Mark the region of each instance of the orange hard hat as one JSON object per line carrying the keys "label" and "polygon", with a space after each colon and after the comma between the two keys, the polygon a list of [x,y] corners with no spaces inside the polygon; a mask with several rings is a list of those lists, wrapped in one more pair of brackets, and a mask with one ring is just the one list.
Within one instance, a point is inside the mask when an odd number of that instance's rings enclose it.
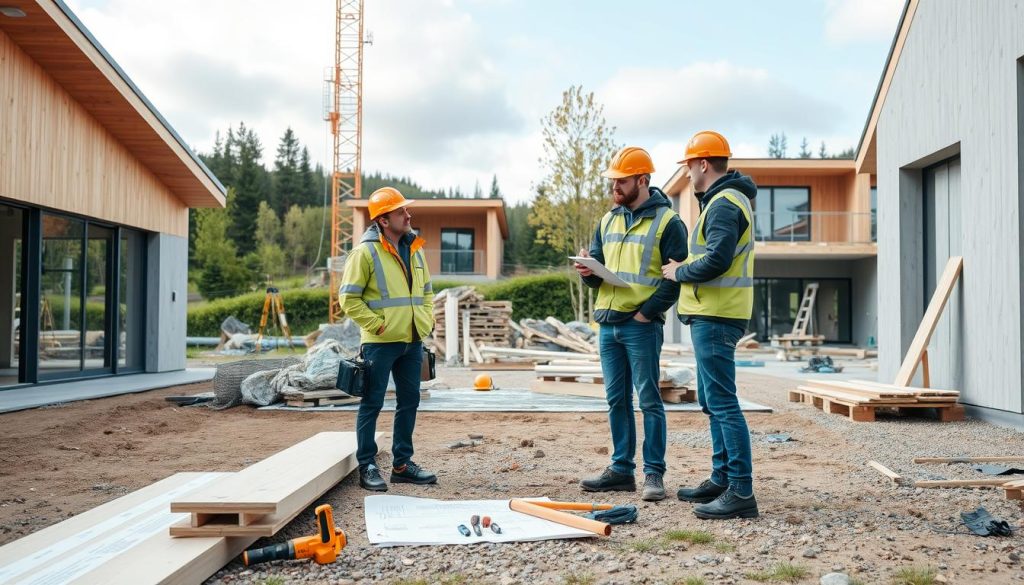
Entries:
{"label": "orange hard hat", "polygon": [[611,159],[608,169],[601,173],[603,177],[612,179],[623,178],[636,175],[647,174],[652,174],[655,170],[651,157],[644,149],[637,147],[624,147]]}
{"label": "orange hard hat", "polygon": [[495,389],[493,383],[491,376],[487,374],[480,374],[475,377],[474,382],[474,390],[483,391],[487,391]]}
{"label": "orange hard hat", "polygon": [[375,219],[379,216],[411,204],[415,201],[407,199],[396,189],[392,187],[383,187],[373,192],[369,197],[368,208],[371,220]]}
{"label": "orange hard hat", "polygon": [[685,149],[684,158],[677,163],[684,164],[688,161],[697,158],[708,158],[723,157],[728,158],[732,156],[729,145],[725,137],[718,133],[713,131],[702,131],[695,134],[687,144]]}

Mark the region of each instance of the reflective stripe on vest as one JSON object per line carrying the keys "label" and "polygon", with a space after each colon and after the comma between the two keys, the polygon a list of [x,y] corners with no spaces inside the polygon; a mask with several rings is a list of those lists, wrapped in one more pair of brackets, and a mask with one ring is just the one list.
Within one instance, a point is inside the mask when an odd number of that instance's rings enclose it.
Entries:
{"label": "reflective stripe on vest", "polygon": [[[754,217],[749,199],[744,195],[732,189],[727,189],[712,197],[699,216],[690,238],[689,255],[683,265],[693,264],[707,254],[706,240],[703,233],[708,209],[720,199],[726,199],[728,203],[740,207],[749,225],[740,236],[730,265],[722,276],[703,283],[682,283],[678,308],[680,314],[715,316],[728,318],[749,319],[752,311],[754,282],[752,272],[755,246],[754,233]],[[699,293],[707,288],[705,295]]]}
{"label": "reflective stripe on vest", "polygon": [[[374,273],[378,289],[382,298],[378,300],[365,300],[367,306],[372,309],[377,309],[406,306],[415,306],[424,302],[424,296],[413,296],[409,294],[408,276],[403,273],[402,278],[406,280],[403,294],[392,294],[389,288],[379,251],[376,243],[370,243],[368,247],[374,266]],[[414,257],[421,267],[425,265],[422,250],[417,250],[414,255],[410,256],[410,262]],[[431,292],[429,284],[424,287],[424,292]]]}
{"label": "reflective stripe on vest", "polygon": [[[659,236],[676,214],[669,206],[657,207],[653,216],[635,218],[631,225],[627,225],[623,214],[608,213],[602,220],[600,234],[606,267],[629,285],[629,287],[615,287],[607,283],[601,283],[595,305],[595,315],[600,315],[603,311],[630,312],[637,310],[652,295],[663,280],[661,272],[660,241]],[[649,221],[649,225],[641,224]]]}

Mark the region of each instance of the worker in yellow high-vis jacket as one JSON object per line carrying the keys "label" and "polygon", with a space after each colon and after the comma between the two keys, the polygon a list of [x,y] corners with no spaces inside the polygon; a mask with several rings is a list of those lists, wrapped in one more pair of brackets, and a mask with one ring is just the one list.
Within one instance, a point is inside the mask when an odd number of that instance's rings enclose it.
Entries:
{"label": "worker in yellow high-vis jacket", "polygon": [[395,379],[397,405],[394,418],[391,483],[436,484],[436,476],[413,463],[413,435],[420,396],[421,367],[424,356],[422,341],[433,329],[433,294],[430,275],[423,249],[424,241],[411,230],[411,216],[405,207],[413,203],[392,187],[382,187],[369,196],[368,209],[372,223],[346,261],[339,297],[342,309],[361,329],[361,353],[367,364],[367,381],[357,415],[357,456],[360,484],[365,490],[386,491],[387,486],[375,461],[378,449],[375,440],[376,422],[384,401],[389,375]]}
{"label": "worker in yellow high-vis jacket", "polygon": [[752,461],[749,431],[736,394],[735,348],[750,320],[753,306],[754,220],[751,200],[757,195],[757,187],[750,178],[727,168],[731,151],[725,138],[716,132],[704,131],[696,134],[687,144],[682,164],[686,165],[700,212],[691,232],[687,259],[682,262],[671,262],[662,267],[664,277],[681,284],[677,310],[680,321],[689,325],[697,366],[698,400],[709,419],[713,449],[711,477],[696,487],[679,489],[679,499],[700,504],[693,509],[697,517],[716,519],[757,517],[758,510],[752,487]]}
{"label": "worker in yellow high-vis jacket", "polygon": [[661,351],[665,313],[678,298],[678,283],[662,278],[661,267],[672,259],[686,259],[686,229],[663,191],[649,184],[655,168],[649,154],[641,147],[625,147],[614,156],[603,176],[610,179],[610,190],[615,205],[597,225],[589,250],[581,250],[580,255],[594,257],[629,286],[613,287],[582,264],[575,265],[584,284],[598,291],[593,318],[600,324],[599,343],[613,449],[610,465],[598,476],[581,480],[580,485],[584,491],[636,491],[635,468],[637,433],[633,405],[634,388],[643,417],[643,460],[644,482],[640,498],[649,502],[665,499],[663,477],[666,471],[667,423],[659,385]]}

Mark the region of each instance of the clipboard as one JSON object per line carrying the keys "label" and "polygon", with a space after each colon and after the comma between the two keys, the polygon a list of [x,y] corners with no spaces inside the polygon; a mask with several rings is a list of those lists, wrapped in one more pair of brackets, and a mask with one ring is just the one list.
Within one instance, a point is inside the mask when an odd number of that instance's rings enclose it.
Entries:
{"label": "clipboard", "polygon": [[604,282],[610,285],[618,287],[630,287],[629,283],[624,281],[597,260],[591,257],[569,256],[570,259],[592,270],[595,275],[603,279]]}

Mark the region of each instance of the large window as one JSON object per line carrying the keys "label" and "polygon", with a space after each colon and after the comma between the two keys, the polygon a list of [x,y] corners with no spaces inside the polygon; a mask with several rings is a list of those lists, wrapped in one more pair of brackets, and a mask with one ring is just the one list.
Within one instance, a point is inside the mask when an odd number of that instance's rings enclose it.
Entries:
{"label": "large window", "polygon": [[765,241],[809,241],[811,232],[811,222],[810,189],[806,187],[759,187],[757,196],[753,201],[755,216],[755,239]]}
{"label": "large window", "polygon": [[146,257],[147,235],[143,232],[82,218],[0,202],[0,388],[79,377],[143,371],[144,367]]}
{"label": "large window", "polygon": [[466,228],[441,229],[441,274],[472,274],[476,272],[475,267],[474,230]]}
{"label": "large window", "polygon": [[873,242],[877,241],[877,187],[870,187],[870,205],[871,237],[871,241]]}
{"label": "large window", "polygon": [[753,315],[747,330],[757,333],[757,340],[768,341],[772,336],[790,333],[796,318],[805,287],[808,283],[817,282],[819,287],[808,333],[825,335],[825,341],[832,343],[852,343],[851,280],[845,279],[755,278]]}

